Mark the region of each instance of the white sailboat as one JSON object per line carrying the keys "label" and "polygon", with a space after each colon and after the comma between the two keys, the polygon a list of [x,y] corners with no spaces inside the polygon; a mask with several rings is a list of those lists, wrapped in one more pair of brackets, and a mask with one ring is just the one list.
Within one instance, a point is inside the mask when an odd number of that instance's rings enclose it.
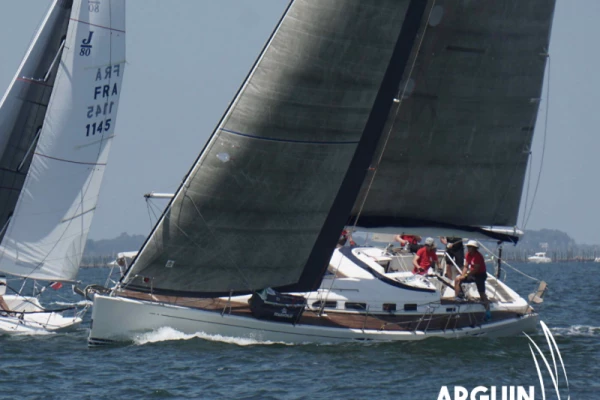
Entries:
{"label": "white sailboat", "polygon": [[[52,282],[75,282],[98,197],[102,179],[113,137],[125,63],[125,0],[54,0],[0,105],[0,215],[2,225],[0,249],[0,272],[29,280]],[[44,308],[38,300],[39,292],[27,297],[9,283],[3,297],[9,310],[0,310],[0,332],[57,331],[76,328],[81,322],[81,313],[67,316]]]}
{"label": "white sailboat", "polygon": [[505,336],[535,329],[538,316],[528,302],[492,275],[487,278],[487,294],[491,301],[491,321],[484,320],[484,308],[474,288],[465,288],[468,301],[457,301],[444,274],[412,275],[402,257],[374,247],[336,247],[342,228],[387,234],[423,230],[440,235],[513,241],[519,238],[513,227],[517,217],[524,177],[542,85],[546,59],[539,55],[547,48],[555,2],[462,2],[440,5],[433,1],[385,0],[377,2],[340,1],[333,3],[298,0],[291,2],[248,77],[123,278],[107,295],[95,294],[89,345],[100,345],[122,340],[165,326],[184,332],[290,342],[330,342],[354,340],[420,340],[430,337]]}
{"label": "white sailboat", "polygon": [[546,256],[546,252],[537,252],[532,256],[528,257],[528,261],[534,263],[548,263],[552,262],[551,258]]}

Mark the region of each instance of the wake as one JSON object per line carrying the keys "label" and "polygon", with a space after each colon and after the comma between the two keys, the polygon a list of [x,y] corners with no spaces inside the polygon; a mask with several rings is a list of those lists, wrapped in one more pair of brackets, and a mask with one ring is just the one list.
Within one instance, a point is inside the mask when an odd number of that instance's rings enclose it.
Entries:
{"label": "wake", "polygon": [[236,345],[241,346],[272,345],[293,345],[289,343],[269,341],[263,341],[255,339],[244,338],[223,336],[221,335],[211,335],[203,332],[199,332],[192,334],[186,334],[169,327],[162,327],[151,332],[139,335],[133,339],[136,345],[142,345],[150,343],[155,343],[169,341],[184,340],[199,339]]}

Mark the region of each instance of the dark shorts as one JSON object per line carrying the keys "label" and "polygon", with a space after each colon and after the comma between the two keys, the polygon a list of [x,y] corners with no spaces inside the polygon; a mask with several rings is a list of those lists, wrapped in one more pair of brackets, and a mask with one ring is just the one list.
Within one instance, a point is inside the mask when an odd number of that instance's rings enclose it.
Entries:
{"label": "dark shorts", "polygon": [[477,288],[479,293],[484,293],[485,291],[485,283],[487,278],[487,274],[482,274],[480,275],[470,275],[465,279],[461,282],[464,283],[476,283]]}
{"label": "dark shorts", "polygon": [[452,248],[450,249],[446,249],[446,254],[447,252],[446,258],[448,263],[452,262],[448,259],[453,259],[459,268],[463,268],[462,267],[464,263],[464,249],[461,247],[456,249]]}
{"label": "dark shorts", "polygon": [[410,252],[415,253],[422,247],[424,247],[424,245],[414,244],[409,244],[409,248]]}

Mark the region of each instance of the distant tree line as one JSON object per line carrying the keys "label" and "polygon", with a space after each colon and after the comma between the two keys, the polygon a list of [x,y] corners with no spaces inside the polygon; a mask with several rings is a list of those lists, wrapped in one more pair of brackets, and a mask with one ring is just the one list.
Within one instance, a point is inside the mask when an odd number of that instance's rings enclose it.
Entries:
{"label": "distant tree line", "polygon": [[519,241],[517,245],[504,244],[503,249],[503,258],[507,260],[526,261],[528,257],[533,255],[538,252],[543,252],[554,261],[571,261],[575,260],[584,261],[593,261],[595,257],[600,257],[600,246],[594,245],[577,244],[574,239],[564,232],[558,230],[544,229],[539,230],[527,230],[524,235]]}
{"label": "distant tree line", "polygon": [[[546,252],[548,257],[551,257],[553,261],[570,261],[574,260],[587,261],[593,261],[595,257],[600,257],[600,245],[579,245],[567,234],[558,230],[543,229],[541,230],[527,230],[516,246],[504,243],[502,258],[506,260],[525,261],[536,252]],[[88,238],[81,266],[105,266],[110,262],[115,260],[119,252],[139,250],[145,239],[144,235],[130,235],[122,232],[118,237],[111,239],[106,239],[95,241]],[[497,247],[486,242],[486,247],[495,252]]]}
{"label": "distant tree line", "polygon": [[93,240],[89,239],[87,240],[82,261],[82,267],[94,267],[105,266],[110,262],[115,260],[119,252],[132,251],[138,251],[146,238],[142,235],[130,235],[126,233],[121,233],[119,236],[113,239]]}

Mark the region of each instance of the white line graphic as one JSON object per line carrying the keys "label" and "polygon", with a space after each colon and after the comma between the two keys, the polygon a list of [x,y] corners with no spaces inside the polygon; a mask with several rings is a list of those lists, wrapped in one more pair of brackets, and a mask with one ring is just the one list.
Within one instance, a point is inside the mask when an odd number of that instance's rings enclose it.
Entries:
{"label": "white line graphic", "polygon": [[[542,399],[545,400],[545,390],[542,373],[540,369],[536,354],[533,349],[532,346],[537,350],[537,353],[541,358],[545,365],[552,380],[558,400],[561,400],[558,384],[558,369],[555,356],[555,350],[562,368],[567,388],[567,392],[569,392],[569,385],[566,371],[563,360],[557,345],[553,336],[549,329],[543,321],[540,321],[541,326],[543,331],[551,354],[554,370],[554,372],[550,366],[546,357],[538,346],[529,335],[525,334],[531,343],[529,346],[538,374],[542,395]],[[570,392],[567,395],[567,400],[570,400]]]}

